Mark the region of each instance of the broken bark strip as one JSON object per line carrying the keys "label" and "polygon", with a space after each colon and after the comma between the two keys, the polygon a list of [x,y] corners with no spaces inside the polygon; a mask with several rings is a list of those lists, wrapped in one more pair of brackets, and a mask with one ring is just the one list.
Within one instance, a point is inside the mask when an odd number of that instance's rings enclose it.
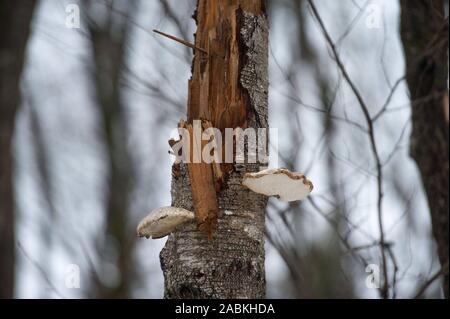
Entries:
{"label": "broken bark strip", "polygon": [[[240,83],[239,78],[242,70],[242,66],[247,60],[240,32],[243,19],[243,12],[260,15],[263,8],[262,1],[245,1],[239,0],[227,1],[213,0],[209,1],[199,0],[196,19],[198,24],[196,36],[195,47],[204,49],[208,55],[197,52],[194,59],[192,71],[192,78],[189,82],[188,117],[188,123],[192,124],[194,120],[207,120],[210,124],[224,132],[224,128],[248,127],[247,119],[251,108],[247,89]],[[210,239],[213,234],[218,211],[216,196],[211,193],[215,190],[220,191],[224,179],[211,179],[212,171],[218,173],[217,167],[203,163],[199,164],[188,164],[189,175],[192,188],[195,211],[199,224],[199,229],[205,232]],[[224,171],[228,170],[224,166]]]}
{"label": "broken bark strip", "polygon": [[[196,15],[198,27],[195,45],[209,52],[208,56],[200,52],[196,52],[192,69],[192,78],[189,82],[188,125],[199,119],[205,120],[218,129],[242,127],[267,128],[268,82],[267,78],[268,58],[268,29],[263,0],[199,0]],[[160,255],[165,281],[165,298],[261,298],[265,297],[264,241],[266,197],[250,191],[241,185],[244,173],[259,171],[258,164],[221,165],[221,173],[228,171],[228,177],[216,194],[218,209],[217,229],[212,240],[208,240],[194,225],[189,225],[181,231],[171,234]],[[214,184],[218,179],[217,168],[212,163],[201,168],[210,176],[215,176],[212,180],[192,171],[201,169],[193,165],[179,164],[175,170],[172,180],[172,206],[193,210],[202,191],[210,192],[215,189]],[[215,206],[209,198],[206,210]]]}
{"label": "broken bark strip", "polygon": [[[201,160],[203,147],[207,144],[207,141],[197,140],[198,138],[194,133],[192,125],[182,121],[179,126],[186,128],[189,132],[191,147],[191,154],[190,163],[188,164],[189,178],[191,182],[191,188],[198,228],[201,231],[207,234],[209,240],[211,240],[217,224],[217,216],[219,209],[216,194],[215,182],[213,168],[212,164],[205,163]],[[201,129],[200,135],[203,133],[203,126]],[[195,163],[200,159],[201,163]]]}

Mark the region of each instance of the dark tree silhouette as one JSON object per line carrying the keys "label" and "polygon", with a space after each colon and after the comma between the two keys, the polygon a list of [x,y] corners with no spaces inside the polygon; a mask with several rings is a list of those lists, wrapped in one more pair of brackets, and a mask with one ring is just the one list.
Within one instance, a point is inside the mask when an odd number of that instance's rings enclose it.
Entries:
{"label": "dark tree silhouette", "polygon": [[[127,45],[129,38],[135,5],[130,3],[123,12],[115,8],[113,1],[110,5],[104,4],[103,8],[107,17],[106,21],[98,22],[94,17],[88,18],[89,33],[93,49],[93,76],[95,93],[99,110],[103,137],[107,154],[107,161],[106,165],[108,172],[106,199],[105,231],[100,233],[96,247],[101,263],[112,263],[117,267],[119,274],[119,281],[112,286],[98,280],[94,289],[97,298],[128,298],[131,293],[130,289],[133,270],[133,253],[135,238],[133,227],[129,226],[130,198],[133,187],[133,165],[130,152],[127,145],[128,135],[128,129],[125,105],[123,80],[127,69]],[[116,251],[117,259],[111,259],[110,248]]]}
{"label": "dark tree silhouette", "polygon": [[1,0],[0,5],[0,253],[0,298],[12,298],[14,294],[15,240],[14,228],[15,224],[15,211],[13,185],[13,158],[11,149],[17,111],[20,103],[20,80],[25,59],[25,51],[30,32],[30,27],[36,1],[13,1]]}
{"label": "dark tree silhouette", "polygon": [[[437,244],[439,258],[443,268],[448,267],[449,251],[449,196],[448,192],[449,182],[449,159],[448,92],[447,88],[448,70],[448,17],[445,17],[443,0],[431,1],[424,0],[416,1],[408,1],[402,0],[401,33],[406,57],[407,73],[407,78],[412,104],[412,111],[413,129],[411,137],[411,155],[417,163],[428,199],[434,236]],[[448,270],[444,277],[444,293],[448,298]]]}

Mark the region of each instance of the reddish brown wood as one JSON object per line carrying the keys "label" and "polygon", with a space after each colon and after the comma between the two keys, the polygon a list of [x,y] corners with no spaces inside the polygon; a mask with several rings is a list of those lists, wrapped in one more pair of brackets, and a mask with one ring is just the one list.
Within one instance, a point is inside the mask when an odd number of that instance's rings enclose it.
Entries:
{"label": "reddish brown wood", "polygon": [[[262,0],[199,0],[196,17],[198,26],[195,43],[195,47],[204,49],[208,54],[201,50],[196,50],[192,70],[192,77],[189,83],[188,114],[188,123],[185,128],[192,129],[193,120],[203,120],[203,124],[209,127],[215,127],[224,132],[225,128],[247,127],[248,110],[251,109],[247,91],[241,85],[239,79],[240,69],[245,61],[245,49],[239,41],[239,30],[240,14],[244,11],[258,15],[264,10]],[[195,210],[199,225],[199,229],[206,232],[211,239],[215,228],[218,210],[216,191],[220,191],[225,178],[224,173],[228,172],[230,166],[200,163],[201,164],[191,163],[188,168]]]}

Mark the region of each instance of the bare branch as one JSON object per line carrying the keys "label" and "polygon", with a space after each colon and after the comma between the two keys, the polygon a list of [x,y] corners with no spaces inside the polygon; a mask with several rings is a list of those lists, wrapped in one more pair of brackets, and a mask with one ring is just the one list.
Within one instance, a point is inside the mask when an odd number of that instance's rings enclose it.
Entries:
{"label": "bare branch", "polygon": [[316,6],[312,0],[307,0],[310,6],[313,14],[317,20],[329,46],[330,46],[335,60],[346,81],[356,97],[359,103],[367,123],[370,142],[374,158],[376,163],[377,175],[378,201],[377,200],[378,219],[380,238],[380,250],[382,258],[382,263],[384,278],[384,283],[380,290],[380,292],[383,298],[388,298],[388,274],[386,257],[384,233],[382,217],[382,205],[383,193],[382,180],[383,182],[382,166],[375,138],[373,123],[370,115],[369,108],[362,97],[362,96],[358,89],[351,79],[337,51],[336,46],[326,28],[322,19],[317,10]]}
{"label": "bare branch", "polygon": [[418,291],[414,297],[414,299],[416,299],[421,298],[421,297],[430,286],[431,284],[442,276],[448,274],[449,268],[448,262],[446,265],[445,265],[428,280],[418,289]]}

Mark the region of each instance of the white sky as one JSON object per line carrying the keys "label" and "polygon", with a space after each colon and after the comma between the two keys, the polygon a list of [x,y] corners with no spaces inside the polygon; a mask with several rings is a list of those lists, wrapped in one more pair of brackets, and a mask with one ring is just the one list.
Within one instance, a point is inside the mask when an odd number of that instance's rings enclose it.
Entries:
{"label": "white sky", "polygon": [[[81,297],[83,290],[67,289],[63,280],[69,263],[81,266],[81,286],[87,285],[83,270],[87,261],[67,246],[78,247],[81,239],[87,247],[102,224],[102,191],[106,172],[102,164],[105,156],[97,133],[98,119],[89,84],[88,67],[91,54],[88,41],[76,30],[65,28],[65,6],[69,1],[42,0],[34,21],[23,85],[33,102],[25,102],[17,120],[16,145],[18,182],[16,186],[20,213],[18,223],[18,239],[28,257],[19,251],[17,298],[59,297],[55,289],[64,297]],[[312,160],[314,164],[307,175],[315,184],[314,194],[328,196],[326,157],[317,155],[314,151],[319,144],[322,131],[322,116],[301,106],[294,107],[284,95],[292,90],[274,61],[273,56],[285,71],[293,68],[298,37],[293,13],[281,6],[270,15],[270,46],[273,53],[270,57],[270,126],[279,129],[280,154],[292,154],[293,140],[299,136],[304,139],[296,169],[302,171]],[[386,181],[396,174],[412,198],[410,207],[405,207],[391,181],[385,183],[384,222],[388,241],[395,241],[394,249],[404,278],[399,284],[398,295],[405,298],[411,295],[411,282],[419,276],[433,271],[437,267],[433,244],[430,240],[430,223],[427,207],[415,165],[408,156],[409,126],[401,142],[402,148],[385,169]],[[168,153],[167,141],[178,120],[183,117],[183,110],[175,111],[175,107],[145,94],[145,86],[138,85],[127,94],[128,117],[131,124],[130,141],[140,175],[139,188],[133,199],[134,224],[153,208],[170,204],[171,159]],[[375,114],[390,92],[381,63],[384,48],[385,71],[391,85],[404,74],[404,60],[398,33],[399,6],[397,1],[375,0],[370,8],[381,12],[381,28],[367,28],[370,12],[365,13],[338,48],[352,78]],[[136,28],[130,46],[131,69],[144,81],[161,86],[178,104],[185,105],[190,66],[183,58],[185,50],[177,44]],[[57,214],[50,220],[37,179],[31,132],[29,128],[29,107],[37,107],[51,156],[53,195]],[[401,110],[387,114],[376,125],[376,136],[382,159],[386,158],[396,144],[409,117],[407,89],[402,83],[392,100],[391,107],[404,106]],[[138,241],[138,252],[142,265],[142,287],[135,292],[135,297],[162,298],[163,282],[158,255],[166,240]],[[361,221],[365,232],[377,239],[375,178],[359,175],[344,186],[348,193],[361,188],[351,220]],[[337,142],[334,152],[345,158],[350,153],[352,163],[370,170],[373,164],[367,137],[349,125],[337,123]],[[357,12],[356,3],[362,6],[364,1],[343,1],[321,0],[315,2],[334,40],[341,35]],[[170,20],[162,14],[158,1],[143,0],[136,22],[147,30],[156,29],[178,35]],[[266,267],[269,297],[284,297],[282,286],[287,271],[283,261],[273,247],[267,245]],[[328,70],[331,79],[337,79],[338,73],[316,23],[308,19],[308,35],[322,63],[321,69]],[[318,89],[310,69],[306,66],[293,76],[298,93],[307,104],[318,104]],[[336,112],[347,112],[349,117],[362,123],[362,116],[353,93],[344,85],[337,97]],[[307,218],[308,226],[297,230],[313,242],[331,229],[318,214]],[[177,1],[177,11],[190,34],[195,32],[190,1]],[[376,291],[365,288],[365,269],[354,269],[357,294],[362,297],[377,297]],[[40,239],[43,230],[47,225],[56,231],[50,235],[53,250],[48,252]],[[355,168],[341,162],[338,176],[343,179]],[[355,246],[368,243],[367,236],[356,233],[351,239]],[[67,228],[67,234],[80,233],[79,238],[64,238],[69,244],[60,242]],[[50,287],[37,266],[41,264],[54,288]],[[373,250],[367,255],[375,264],[378,259],[377,251]],[[293,131],[295,117],[301,122],[301,132]],[[305,211],[314,211],[305,202]],[[114,274],[114,268],[105,272]],[[409,217],[403,218],[406,209]]]}

